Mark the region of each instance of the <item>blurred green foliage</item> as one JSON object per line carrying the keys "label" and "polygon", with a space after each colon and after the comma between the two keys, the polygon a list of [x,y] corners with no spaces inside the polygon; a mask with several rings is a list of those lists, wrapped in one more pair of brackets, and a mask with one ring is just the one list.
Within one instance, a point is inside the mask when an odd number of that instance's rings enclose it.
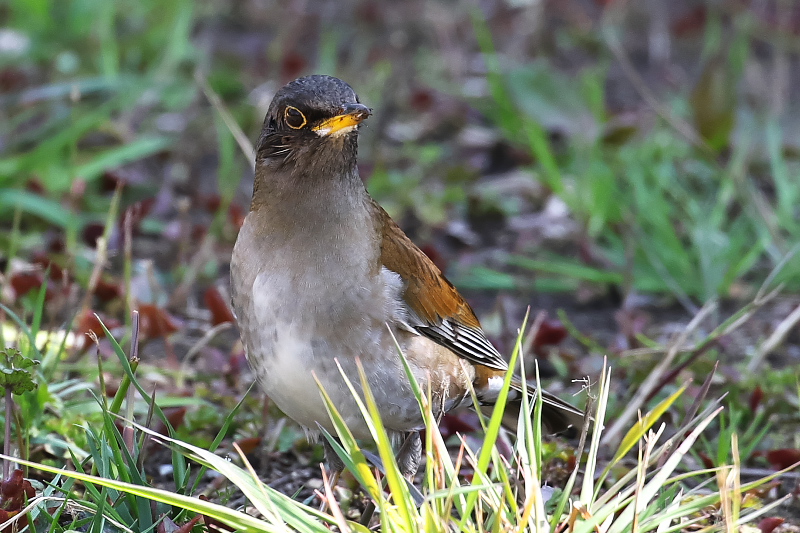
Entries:
{"label": "blurred green foliage", "polygon": [[[319,29],[317,54],[306,64],[282,47],[279,38],[262,51],[274,77],[295,62],[300,72],[317,71],[353,75],[365,101],[379,109],[396,110],[399,101],[390,92],[410,89],[391,85],[411,71],[475,105],[511,143],[524,149],[532,156],[531,173],[565,202],[598,260],[556,255],[551,250],[525,250],[521,268],[548,275],[534,282],[540,290],[572,290],[581,282],[623,284],[623,290],[671,294],[686,303],[734,293],[743,286],[754,286],[800,242],[798,162],[786,142],[787,134],[776,118],[759,112],[733,89],[741,79],[753,47],[745,16],[730,23],[736,31],[726,37],[718,15],[710,16],[702,47],[702,67],[696,86],[665,95],[666,113],[697,128],[700,141],[687,138],[663,115],[650,125],[621,123],[606,101],[615,58],[601,36],[577,36],[564,29],[560,46],[592,53],[592,64],[568,73],[541,54],[533,61],[515,62],[494,47],[494,29],[476,11],[471,28],[487,68],[488,95],[470,98],[457,80],[448,82],[446,55],[427,44],[409,52],[407,66],[384,57],[368,58],[380,38],[366,25],[343,28],[333,25]],[[0,223],[8,227],[21,214],[23,233],[16,243],[30,249],[47,226],[61,228],[72,256],[82,230],[105,219],[111,200],[99,182],[108,171],[135,166],[148,178],[128,191],[128,202],[154,194],[169,172],[193,172],[157,162],[157,157],[178,150],[199,161],[201,150],[212,147],[222,214],[233,200],[246,166],[226,125],[210,112],[198,114],[195,106],[201,97],[194,76],[198,67],[248,134],[259,126],[247,88],[252,85],[229,55],[211,57],[196,44],[196,30],[208,20],[230,16],[231,6],[194,1],[10,0],[0,14],[0,23],[17,41],[17,52],[0,54],[0,68],[28,79],[25,88],[0,93]],[[441,226],[455,214],[467,213],[477,171],[462,162],[450,139],[413,138],[397,149],[383,150],[366,129],[361,161],[373,164],[368,187],[395,217],[411,211],[425,226]],[[520,281],[485,269],[473,272],[471,287],[516,286]],[[800,288],[800,259],[786,262],[778,279]],[[208,137],[196,140],[163,124],[177,116]],[[0,235],[0,249],[13,250],[9,231]],[[269,28],[280,36],[290,30],[279,25]]]}

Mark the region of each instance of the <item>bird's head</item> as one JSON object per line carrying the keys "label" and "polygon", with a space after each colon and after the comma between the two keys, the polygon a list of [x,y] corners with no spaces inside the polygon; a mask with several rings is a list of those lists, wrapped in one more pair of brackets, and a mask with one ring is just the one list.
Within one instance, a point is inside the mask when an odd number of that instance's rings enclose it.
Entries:
{"label": "bird's head", "polygon": [[322,75],[312,75],[292,81],[278,91],[271,102],[257,146],[257,166],[269,170],[303,174],[324,172],[333,174],[352,170],[355,166],[357,147],[357,131],[360,123],[370,116],[371,109],[360,103],[355,91],[346,83],[334,77]]}

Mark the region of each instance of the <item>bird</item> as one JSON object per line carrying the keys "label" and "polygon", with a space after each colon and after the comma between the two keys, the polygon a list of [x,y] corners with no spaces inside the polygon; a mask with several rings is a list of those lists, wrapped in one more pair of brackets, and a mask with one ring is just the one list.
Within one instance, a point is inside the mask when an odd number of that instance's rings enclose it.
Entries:
{"label": "bird", "polygon": [[[424,420],[398,350],[398,345],[422,390],[429,392],[435,417],[472,403],[471,388],[483,409],[490,409],[497,399],[510,366],[486,336],[473,309],[427,255],[415,245],[366,190],[357,167],[358,130],[372,112],[345,81],[327,75],[312,75],[291,81],[276,92],[267,112],[256,147],[255,174],[251,204],[234,246],[230,267],[231,299],[247,358],[262,389],[286,415],[300,424],[311,439],[319,438],[319,427],[336,434],[317,384],[327,393],[355,438],[370,439],[369,429],[342,373],[360,390],[359,365],[363,370],[383,423],[398,448],[396,459],[402,473],[411,479],[419,466],[421,451],[419,431],[424,428]],[[554,434],[583,424],[583,411],[542,391],[542,424]],[[513,378],[505,419],[516,421],[521,404],[522,383]],[[326,465],[337,474],[344,466],[324,439]]]}

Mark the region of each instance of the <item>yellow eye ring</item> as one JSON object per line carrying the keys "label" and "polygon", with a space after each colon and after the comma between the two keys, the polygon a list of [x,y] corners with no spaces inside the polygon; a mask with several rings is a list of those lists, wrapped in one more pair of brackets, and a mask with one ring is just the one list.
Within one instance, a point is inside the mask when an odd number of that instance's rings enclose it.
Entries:
{"label": "yellow eye ring", "polygon": [[304,114],[300,110],[295,107],[291,106],[287,106],[284,112],[284,118],[286,123],[290,128],[295,129],[301,129],[307,124],[307,120]]}

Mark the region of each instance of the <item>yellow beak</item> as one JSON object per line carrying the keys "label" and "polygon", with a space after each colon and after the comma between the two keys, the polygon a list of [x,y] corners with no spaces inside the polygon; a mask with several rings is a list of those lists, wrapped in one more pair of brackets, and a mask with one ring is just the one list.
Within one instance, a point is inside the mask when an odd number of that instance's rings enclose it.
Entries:
{"label": "yellow beak", "polygon": [[342,113],[323,121],[312,128],[318,135],[322,137],[334,135],[339,135],[350,132],[364,120],[371,115],[371,109],[361,104],[348,104],[342,109]]}

